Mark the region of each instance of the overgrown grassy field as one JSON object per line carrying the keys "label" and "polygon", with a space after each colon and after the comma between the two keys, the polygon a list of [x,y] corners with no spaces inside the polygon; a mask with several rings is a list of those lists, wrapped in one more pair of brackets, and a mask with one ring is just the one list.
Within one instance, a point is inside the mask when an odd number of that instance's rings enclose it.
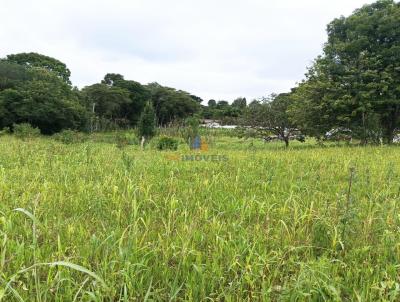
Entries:
{"label": "overgrown grassy field", "polygon": [[400,301],[400,209],[399,203],[400,185],[399,147],[317,147],[313,145],[295,145],[286,151],[281,145],[269,145],[225,137],[216,137],[207,154],[227,156],[228,161],[182,161],[179,156],[192,153],[183,144],[177,152],[141,151],[134,145],[121,149],[110,143],[92,142],[65,145],[46,137],[22,141],[7,135],[0,139],[0,295],[4,301],[345,301]]}

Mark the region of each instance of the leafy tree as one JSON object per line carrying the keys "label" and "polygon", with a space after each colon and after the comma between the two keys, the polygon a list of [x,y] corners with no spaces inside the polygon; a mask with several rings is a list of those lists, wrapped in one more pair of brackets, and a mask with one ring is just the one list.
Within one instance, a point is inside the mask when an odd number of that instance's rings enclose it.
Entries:
{"label": "leafy tree", "polygon": [[189,96],[198,103],[201,104],[203,101],[203,99],[195,95],[191,94]]}
{"label": "leafy tree", "polygon": [[119,74],[107,74],[102,82],[110,86],[120,88],[126,90],[129,94],[130,102],[123,102],[121,105],[121,113],[123,113],[124,118],[129,120],[129,121],[132,126],[136,125],[142,112],[146,102],[149,98],[150,94],[146,87],[137,82],[129,80],[125,80],[123,76]]}
{"label": "leafy tree", "polygon": [[349,123],[345,120],[339,120],[338,117],[343,110],[340,104],[335,104],[332,100],[338,97],[337,90],[334,83],[330,80],[329,76],[326,72],[324,66],[325,62],[322,58],[318,58],[313,65],[308,71],[306,75],[306,80],[302,81],[296,88],[292,90],[291,96],[292,102],[288,108],[288,115],[291,122],[299,127],[303,134],[317,138],[317,140],[321,140],[327,132],[333,128],[338,127],[346,128],[350,127]]}
{"label": "leafy tree", "polygon": [[217,104],[215,109],[214,110],[214,116],[215,118],[223,121],[223,123],[235,123],[238,117],[241,115],[242,111],[240,108],[232,106],[226,101],[224,100],[219,100]]}
{"label": "leafy tree", "polygon": [[65,64],[58,60],[47,56],[31,52],[33,53],[26,53],[12,54],[7,56],[6,61],[22,65],[29,68],[34,67],[38,67],[46,69],[52,72],[62,79],[65,83],[71,84],[70,79],[71,72],[70,71]]}
{"label": "leafy tree", "polygon": [[245,109],[247,105],[247,101],[246,98],[242,97],[238,97],[240,98],[235,99],[232,104],[232,107],[239,108],[237,109],[243,110]]}
{"label": "leafy tree", "polygon": [[121,106],[126,103],[130,103],[129,92],[124,89],[117,87],[109,86],[105,84],[93,84],[95,85],[88,86],[83,89],[82,92],[84,96],[86,105],[88,110],[92,110],[95,115],[104,118],[111,120],[120,119],[126,118],[125,113],[121,110]]}
{"label": "leafy tree", "polygon": [[251,103],[243,121],[246,126],[250,126],[258,130],[263,135],[266,133],[272,133],[284,141],[286,147],[288,147],[291,136],[298,131],[294,124],[290,121],[288,113],[288,109],[291,103],[292,103],[291,94],[287,93],[283,93],[278,95],[273,94],[268,98],[264,98],[260,101],[254,101]]}
{"label": "leafy tree", "polygon": [[9,88],[14,88],[22,82],[31,79],[32,77],[31,75],[25,67],[15,63],[9,62],[4,60],[0,60],[0,91]]}
{"label": "leafy tree", "polygon": [[214,99],[210,99],[208,102],[208,106],[211,107],[216,107],[217,103]]}
{"label": "leafy tree", "polygon": [[192,115],[200,110],[200,104],[195,101],[187,92],[167,87],[163,87],[157,83],[151,83],[146,86],[150,93],[150,97],[151,99],[156,113],[158,125],[166,125],[177,119],[183,119],[187,117]]}
{"label": "leafy tree", "polygon": [[[386,142],[391,144],[395,132],[400,123],[400,4],[390,0],[380,0],[375,3],[363,6],[347,18],[342,17],[331,22],[328,26],[328,41],[324,48],[324,55],[316,61],[313,67],[314,71],[310,74],[306,82],[300,85],[297,94],[298,100],[303,99],[291,111],[292,119],[300,122],[309,131],[314,127],[340,126],[344,125],[352,130],[355,135],[361,138],[364,143],[381,132]],[[316,117],[306,121],[313,111]]]}
{"label": "leafy tree", "polygon": [[247,102],[245,98],[240,98],[236,100],[235,99],[234,104],[230,105],[228,101],[222,100],[217,102],[213,99],[209,100],[208,105],[202,108],[202,116],[205,118],[209,118],[221,120],[225,124],[231,123],[235,124],[240,116],[242,115],[245,108]]}
{"label": "leafy tree", "polygon": [[149,139],[153,137],[155,135],[156,131],[156,116],[155,111],[151,102],[147,102],[139,120],[138,127],[138,134],[142,139],[142,149],[143,147],[144,141]]}
{"label": "leafy tree", "polygon": [[253,101],[249,103],[248,108],[253,110],[257,108],[260,108],[261,104],[261,101],[257,99],[254,99]]}
{"label": "leafy tree", "polygon": [[216,106],[218,110],[219,109],[224,110],[228,110],[228,109],[230,106],[229,102],[224,100],[219,100],[221,101],[218,101]]}
{"label": "leafy tree", "polygon": [[113,86],[118,82],[125,81],[124,78],[124,76],[120,74],[111,73],[107,73],[104,78],[101,82],[103,84],[110,85],[108,86]]}
{"label": "leafy tree", "polygon": [[46,73],[38,75],[34,75],[33,79],[29,81],[24,81],[15,87],[6,89],[0,92],[0,127],[8,127],[15,123],[29,123],[33,126],[39,128],[43,134],[51,134],[67,128],[76,129],[83,129],[85,125],[87,117],[85,108],[80,103],[71,90],[69,85],[51,73]]}

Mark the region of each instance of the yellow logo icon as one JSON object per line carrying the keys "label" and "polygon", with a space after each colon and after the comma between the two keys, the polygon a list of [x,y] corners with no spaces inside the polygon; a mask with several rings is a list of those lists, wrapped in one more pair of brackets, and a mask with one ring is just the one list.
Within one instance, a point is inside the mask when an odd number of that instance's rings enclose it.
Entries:
{"label": "yellow logo icon", "polygon": [[208,151],[208,145],[204,138],[201,138],[200,150],[205,152]]}
{"label": "yellow logo icon", "polygon": [[169,160],[179,161],[180,160],[180,156],[178,155],[170,154],[172,155],[168,155],[165,157]]}
{"label": "yellow logo icon", "polygon": [[201,136],[197,136],[193,141],[193,142],[190,147],[191,147],[192,150],[208,151],[208,145],[205,139],[200,137]]}

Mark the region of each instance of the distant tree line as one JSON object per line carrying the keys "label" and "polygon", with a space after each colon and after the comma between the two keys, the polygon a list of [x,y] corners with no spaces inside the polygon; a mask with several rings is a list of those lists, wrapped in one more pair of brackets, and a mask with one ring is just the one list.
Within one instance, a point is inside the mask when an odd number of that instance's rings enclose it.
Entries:
{"label": "distant tree line", "polygon": [[[34,53],[25,53],[10,55],[0,61],[0,128],[26,122],[40,128],[42,133],[49,134],[65,129],[90,130],[103,130],[112,127],[137,127],[139,123],[148,120],[149,112],[154,112],[156,126],[167,126],[193,116],[221,121],[226,124],[239,124],[256,129],[263,129],[275,134],[288,144],[293,133],[298,132],[321,140],[331,129],[345,129],[364,144],[381,142],[392,143],[400,122],[400,4],[392,0],[380,0],[372,4],[363,6],[348,17],[341,17],[332,21],[327,27],[328,40],[323,48],[323,52],[313,63],[305,75],[305,79],[289,92],[254,100],[249,103],[242,96],[231,103],[225,100],[209,100],[206,106],[200,97],[155,83],[145,85],[126,79],[121,74],[108,73],[100,83],[78,89],[70,84],[70,72],[66,65],[56,59]],[[148,103],[147,119],[140,119]]]}
{"label": "distant tree line", "polygon": [[84,88],[80,90],[72,86],[70,80],[70,72],[66,65],[58,60],[47,56],[35,53],[22,53],[10,55],[0,61],[0,128],[11,127],[15,124],[28,123],[40,129],[43,134],[52,134],[65,129],[73,129],[82,131],[97,130],[106,130],[110,127],[133,127],[137,125],[146,103],[150,102],[154,108],[156,116],[156,122],[158,126],[165,126],[176,120],[185,118],[199,112],[201,99],[184,91],[162,86],[156,83],[145,85],[126,79],[120,74],[107,74],[101,82]]}
{"label": "distant tree line", "polygon": [[202,106],[201,115],[204,119],[209,119],[216,120],[220,121],[225,124],[236,124],[238,119],[238,118],[242,116],[247,106],[247,100],[243,97],[239,97],[232,102],[232,104],[225,100],[220,100],[217,102],[216,100],[212,99],[208,101],[208,106]]}

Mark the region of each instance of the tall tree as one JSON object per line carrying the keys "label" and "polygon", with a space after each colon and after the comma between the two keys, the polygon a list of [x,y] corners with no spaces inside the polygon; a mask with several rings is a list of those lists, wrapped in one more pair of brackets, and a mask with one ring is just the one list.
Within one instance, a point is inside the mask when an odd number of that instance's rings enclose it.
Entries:
{"label": "tall tree", "polygon": [[87,120],[86,110],[81,104],[76,94],[72,91],[70,86],[57,76],[50,72],[41,72],[41,70],[29,70],[29,80],[25,80],[19,81],[15,86],[0,91],[0,127],[10,126],[15,123],[22,123],[27,122],[40,129],[43,134],[51,134],[67,128],[74,129],[83,129]]}
{"label": "tall tree", "polygon": [[[300,98],[303,98],[303,104],[298,103],[296,109],[292,111],[294,119],[302,119],[309,129],[313,123],[316,128],[325,125],[339,126],[345,125],[365,143],[372,137],[381,132],[386,142],[391,143],[396,130],[400,124],[400,4],[390,0],[381,0],[372,4],[363,6],[347,18],[342,17],[331,22],[328,26],[328,41],[325,46],[323,56],[317,60],[315,66],[316,74],[299,86]],[[313,107],[323,114],[317,118],[311,118],[309,122],[305,122],[305,117],[310,115]]]}
{"label": "tall tree", "polygon": [[107,85],[111,87],[115,87],[123,89],[128,91],[130,102],[123,102],[121,105],[121,111],[125,118],[129,120],[132,126],[136,125],[142,112],[146,102],[150,97],[150,92],[146,88],[138,82],[130,80],[125,80],[123,76],[119,74],[114,74],[110,73],[105,76],[102,83]]}
{"label": "tall tree", "polygon": [[108,86],[113,86],[117,83],[125,80],[123,75],[119,74],[111,73],[107,73],[104,78],[101,82],[103,84],[110,85]]}
{"label": "tall tree", "polygon": [[155,135],[156,131],[156,116],[155,111],[151,102],[150,101],[146,103],[146,104],[139,120],[138,127],[138,134],[141,139],[142,139],[141,143],[142,149],[145,142],[145,140],[147,140],[151,138]]}
{"label": "tall tree", "polygon": [[82,91],[86,105],[86,108],[91,111],[97,116],[106,119],[118,122],[118,120],[127,120],[126,113],[122,109],[123,105],[128,104],[132,101],[129,98],[129,93],[127,90],[117,87],[109,86],[105,84],[96,84],[89,86],[85,87]]}
{"label": "tall tree", "polygon": [[4,60],[0,60],[0,91],[9,88],[14,88],[24,81],[26,81],[32,78],[32,74],[28,72],[28,71],[25,67],[15,63],[9,62]]}
{"label": "tall tree", "polygon": [[200,110],[200,104],[193,99],[187,92],[167,87],[164,87],[157,83],[151,83],[146,86],[150,93],[150,97],[151,99],[156,113],[158,125],[166,125],[176,119],[184,119],[187,117],[192,115]]}
{"label": "tall tree", "polygon": [[214,107],[218,104],[217,103],[214,99],[210,99],[208,102],[208,106],[210,107]]}
{"label": "tall tree", "polygon": [[246,126],[250,126],[256,129],[264,135],[264,133],[273,133],[284,142],[286,147],[288,148],[291,137],[298,131],[293,122],[289,119],[288,110],[293,101],[290,93],[283,93],[278,95],[272,94],[269,98],[264,98],[260,101],[253,101],[250,105],[245,115],[243,122]]}
{"label": "tall tree", "polygon": [[344,119],[340,119],[341,114],[345,112],[342,102],[335,102],[334,99],[340,97],[340,90],[330,78],[329,74],[326,71],[326,60],[320,56],[306,74],[306,80],[302,81],[295,89],[292,89],[291,97],[292,101],[289,105],[287,113],[291,122],[301,129],[303,134],[317,138],[319,140],[323,139],[326,133],[333,128],[340,127],[349,128],[350,124],[348,120]]}
{"label": "tall tree", "polygon": [[71,71],[67,68],[66,64],[54,58],[36,53],[30,52],[32,53],[26,53],[12,54],[7,56],[6,61],[16,63],[23,66],[31,68],[32,67],[38,67],[43,68],[52,72],[55,74],[65,82],[71,85],[70,79]]}
{"label": "tall tree", "polygon": [[247,105],[247,101],[246,98],[242,97],[238,97],[240,98],[235,99],[232,104],[232,108],[233,107],[237,108],[241,110],[245,109]]}
{"label": "tall tree", "polygon": [[198,103],[201,104],[203,101],[203,99],[195,95],[191,94],[189,96]]}

